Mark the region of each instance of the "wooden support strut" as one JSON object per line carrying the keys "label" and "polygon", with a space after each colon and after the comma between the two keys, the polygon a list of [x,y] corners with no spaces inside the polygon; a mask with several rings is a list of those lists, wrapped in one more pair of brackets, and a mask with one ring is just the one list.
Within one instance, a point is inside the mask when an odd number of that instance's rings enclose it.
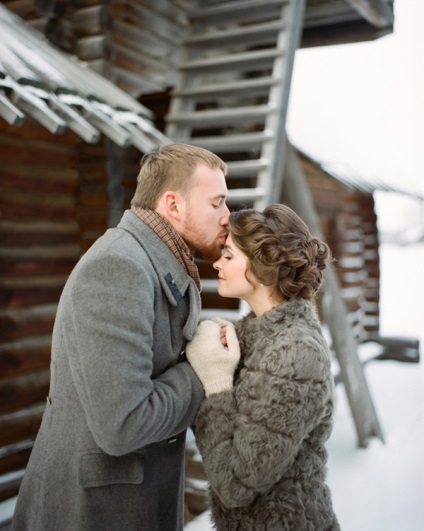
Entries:
{"label": "wooden support strut", "polygon": [[[324,319],[329,328],[340,369],[340,376],[345,388],[356,429],[359,447],[366,447],[371,437],[377,437],[384,442],[383,434],[376,413],[365,377],[362,365],[358,357],[356,345],[347,320],[347,313],[338,282],[334,269],[330,267],[327,271],[325,282],[323,300],[323,309]],[[313,234],[323,239],[322,233],[305,176],[299,162],[298,158],[291,145],[287,141],[287,150],[286,169],[283,182],[283,196],[303,219]]]}

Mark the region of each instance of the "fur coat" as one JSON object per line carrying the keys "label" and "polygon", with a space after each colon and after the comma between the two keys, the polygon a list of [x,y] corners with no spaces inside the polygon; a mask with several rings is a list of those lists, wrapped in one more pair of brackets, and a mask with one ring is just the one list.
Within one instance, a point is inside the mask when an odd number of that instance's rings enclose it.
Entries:
{"label": "fur coat", "polygon": [[329,488],[325,485],[327,453],[324,445],[331,433],[333,408],[333,378],[331,373],[329,352],[312,302],[303,299],[287,301],[257,318],[251,313],[235,325],[241,349],[241,361],[234,375],[234,390],[211,395],[203,402],[196,419],[194,430],[206,473],[210,482],[212,514],[217,530],[240,531],[311,531],[338,530],[339,526],[333,510]]}

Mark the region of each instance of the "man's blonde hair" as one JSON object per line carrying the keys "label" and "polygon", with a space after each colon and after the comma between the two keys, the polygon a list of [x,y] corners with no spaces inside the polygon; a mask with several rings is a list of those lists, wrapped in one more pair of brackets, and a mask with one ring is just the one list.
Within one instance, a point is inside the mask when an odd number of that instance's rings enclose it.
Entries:
{"label": "man's blonde hair", "polygon": [[203,148],[185,144],[168,144],[142,157],[140,165],[140,171],[137,178],[137,185],[135,193],[130,204],[145,209],[154,210],[161,195],[168,190],[177,191],[184,195],[188,193],[192,185],[192,177],[198,164],[202,163],[213,169],[218,168],[222,170],[224,177],[227,173],[227,166],[217,155]]}

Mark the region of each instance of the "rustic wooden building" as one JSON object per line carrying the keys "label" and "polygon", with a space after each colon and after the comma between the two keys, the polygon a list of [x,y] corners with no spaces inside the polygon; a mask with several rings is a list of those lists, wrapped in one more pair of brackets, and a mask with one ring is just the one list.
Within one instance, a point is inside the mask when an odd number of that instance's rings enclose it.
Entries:
{"label": "rustic wooden building", "polygon": [[[295,47],[345,43],[377,38],[393,31],[393,2],[386,0],[261,0],[192,2],[188,0],[73,0],[7,0],[0,5],[0,117],[0,182],[0,502],[16,494],[39,424],[48,387],[51,332],[58,298],[68,275],[80,256],[107,227],[115,225],[133,192],[141,153],[170,140],[198,144],[218,152],[229,164],[229,205],[262,205],[272,197],[290,202],[284,190],[285,120]],[[364,341],[368,333],[378,332],[379,273],[378,240],[372,192],[353,188],[327,172],[305,156],[299,156],[322,228],[338,261],[337,272],[347,310],[348,327],[354,338]],[[210,267],[200,263],[204,279],[203,304],[213,312],[223,305],[216,298]],[[359,434],[359,443],[380,433],[373,417],[366,431]],[[14,19],[12,13],[26,20],[25,24]]]}

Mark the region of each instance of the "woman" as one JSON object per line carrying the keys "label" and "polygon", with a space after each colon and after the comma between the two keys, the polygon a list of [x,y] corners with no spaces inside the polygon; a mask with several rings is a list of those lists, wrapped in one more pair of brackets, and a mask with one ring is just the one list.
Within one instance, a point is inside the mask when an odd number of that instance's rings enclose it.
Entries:
{"label": "woman", "polygon": [[330,492],[325,483],[327,454],[325,444],[331,432],[333,408],[333,379],[331,371],[329,350],[322,333],[313,300],[321,284],[323,272],[330,257],[329,246],[312,236],[303,221],[287,206],[271,205],[261,213],[250,209],[232,213],[229,220],[229,233],[222,257],[213,265],[218,272],[220,296],[239,297],[250,305],[252,312],[238,322],[234,330],[231,324],[219,320],[202,322],[186,350],[188,358],[203,384],[206,397],[199,410],[194,427],[196,440],[211,487],[212,518],[218,530],[239,531],[279,530],[302,531],[336,530],[340,528],[333,510]]}

